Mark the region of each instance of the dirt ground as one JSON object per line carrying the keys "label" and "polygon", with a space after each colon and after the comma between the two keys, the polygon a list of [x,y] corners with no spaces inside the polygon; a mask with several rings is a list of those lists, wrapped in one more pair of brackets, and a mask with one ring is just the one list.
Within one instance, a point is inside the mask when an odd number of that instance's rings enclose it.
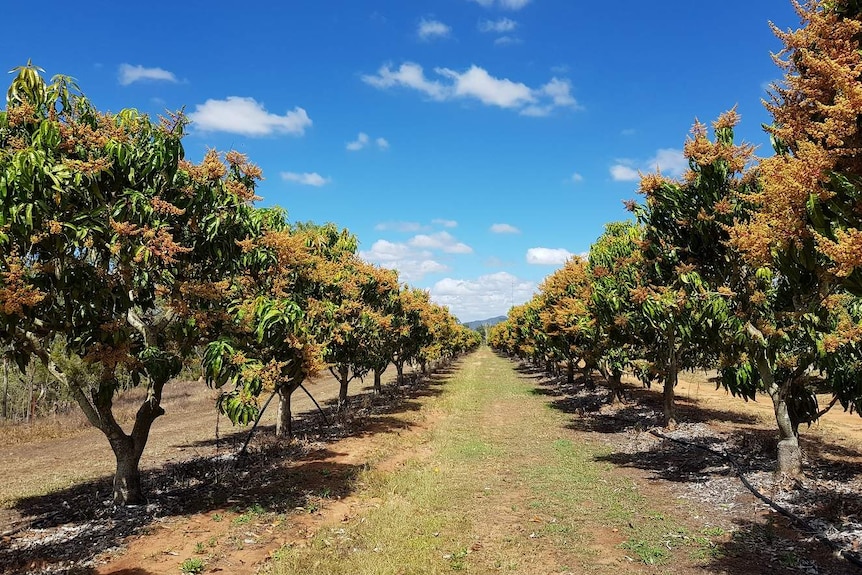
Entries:
{"label": "dirt ground", "polygon": [[[221,418],[217,425],[210,391],[197,383],[171,384],[165,396],[166,415],[156,423],[142,463],[151,505],[117,510],[110,505],[110,474],[114,468],[108,444],[98,431],[83,431],[62,439],[2,446],[0,454],[4,462],[0,499],[13,502],[0,511],[0,573],[59,573],[133,575],[178,573],[181,562],[206,558],[207,572],[256,573],[286,544],[300,544],[318,531],[360,515],[371,502],[353,497],[354,477],[363,468],[394,469],[410,454],[397,450],[398,436],[427,432],[440,415],[423,408],[423,397],[441,393],[439,376],[400,387],[388,384],[380,397],[355,384],[352,410],[338,415],[328,406],[330,426],[323,426],[309,399],[295,395],[294,412],[299,413],[298,440],[288,447],[271,439],[273,408],[247,459],[238,463],[231,457],[244,435]],[[663,440],[647,432],[659,422],[660,394],[630,384],[627,390],[631,403],[606,406],[606,390],[589,391],[578,381],[573,386],[521,367],[522,377],[530,379],[552,407],[571,415],[570,430],[585,440],[605,442],[614,448],[606,461],[632,477],[657,507],[708,517],[727,533],[722,560],[712,569],[686,572],[768,573],[780,566],[786,573],[850,573],[855,571],[810,534],[801,532],[785,518],[771,511],[743,488],[728,462],[700,450]],[[806,457],[806,477],[792,486],[771,474],[775,437],[770,403],[731,399],[701,374],[683,375],[677,390],[682,426],[670,436],[732,454],[753,484],[776,501],[811,520],[838,545],[855,551],[862,543],[862,417],[835,409],[801,435]],[[620,534],[608,532],[599,537],[598,556],[620,560]],[[337,395],[337,383],[327,377],[308,388],[324,405]]]}

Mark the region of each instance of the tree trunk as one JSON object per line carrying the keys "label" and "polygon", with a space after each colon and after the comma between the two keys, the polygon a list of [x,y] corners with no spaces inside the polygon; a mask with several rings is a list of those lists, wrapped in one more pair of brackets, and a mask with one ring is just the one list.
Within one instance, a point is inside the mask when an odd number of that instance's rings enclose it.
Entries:
{"label": "tree trunk", "polygon": [[[134,426],[131,434],[125,434],[112,416],[102,418],[105,424],[103,430],[107,437],[115,456],[117,464],[113,483],[113,500],[116,505],[136,505],[146,503],[146,499],[143,494],[139,465],[153,422],[165,412],[159,404],[163,385],[159,387],[157,397],[149,396],[137,411]],[[100,415],[105,415],[105,404],[98,405]]]}
{"label": "tree trunk", "polygon": [[591,370],[590,366],[585,362],[583,367],[581,368],[582,380],[584,384],[586,389],[590,390],[594,390],[596,387],[595,383],[591,380],[590,376]]}
{"label": "tree trunk", "polygon": [[573,384],[574,380],[575,368],[574,361],[570,359],[567,362],[567,384]]}
{"label": "tree trunk", "polygon": [[276,421],[276,436],[281,438],[292,439],[291,396],[294,388],[286,384],[281,386],[278,393],[279,399]]}
{"label": "tree trunk", "polygon": [[373,371],[373,379],[374,391],[379,395],[382,391],[382,386],[381,381],[382,377],[382,370],[375,368]]}
{"label": "tree trunk", "polygon": [[340,385],[338,402],[340,407],[347,403],[349,378],[348,379],[349,372],[347,366],[340,366],[338,372],[338,377]]}
{"label": "tree trunk", "polygon": [[678,422],[675,401],[675,389],[678,379],[678,365],[675,346],[675,326],[672,325],[668,339],[668,359],[663,389],[663,405],[664,427],[669,430],[676,429]]}
{"label": "tree trunk", "polygon": [[109,440],[116,459],[116,469],[113,484],[113,502],[118,505],[138,505],[146,502],[143,493],[139,466],[142,450],[136,450],[132,436],[123,435]]}
{"label": "tree trunk", "polygon": [[608,379],[610,385],[611,391],[610,403],[613,404],[617,399],[625,404],[623,393],[623,388],[621,380],[622,372],[617,370],[611,370],[610,376]]}
{"label": "tree trunk", "polygon": [[663,405],[664,427],[670,430],[676,429],[678,423],[675,402],[675,386],[677,382],[677,373],[675,365],[671,365],[667,374],[666,373],[663,389]]}
{"label": "tree trunk", "polygon": [[397,380],[396,380],[398,385],[403,385],[403,379],[404,381],[403,372],[403,368],[404,364],[403,361],[397,361],[395,363],[397,374]]}
{"label": "tree trunk", "polygon": [[798,431],[791,418],[786,400],[790,383],[780,386],[776,383],[771,369],[766,359],[758,357],[757,365],[760,376],[766,390],[773,402],[774,412],[779,433],[779,440],[777,450],[777,471],[797,478],[802,472],[802,455],[798,440]]}
{"label": "tree trunk", "polygon": [[8,370],[8,358],[4,357],[3,362],[4,387],[2,403],[2,416],[3,420],[8,420],[8,387],[9,383]]}
{"label": "tree trunk", "polygon": [[420,361],[420,364],[421,372],[423,375],[427,375],[427,362],[425,361]]}
{"label": "tree trunk", "polygon": [[27,422],[30,423],[34,420],[35,416],[35,409],[34,388],[35,370],[32,370],[29,379],[28,405],[27,414]]}

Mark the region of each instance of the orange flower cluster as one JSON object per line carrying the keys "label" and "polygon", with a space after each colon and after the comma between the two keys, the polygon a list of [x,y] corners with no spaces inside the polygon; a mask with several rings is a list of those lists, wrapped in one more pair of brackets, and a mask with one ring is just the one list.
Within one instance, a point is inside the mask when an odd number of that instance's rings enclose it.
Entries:
{"label": "orange flower cluster", "polygon": [[748,199],[760,207],[749,222],[737,225],[731,234],[733,244],[754,263],[765,263],[771,251],[804,244],[809,238],[816,237],[818,249],[835,263],[832,271],[839,276],[845,276],[862,263],[858,232],[847,230],[836,235],[834,240],[818,236],[811,227],[806,204],[813,195],[823,203],[835,198],[836,190],[830,184],[830,174],[837,173],[855,177],[862,175],[862,140],[857,119],[862,115],[862,56],[859,39],[862,34],[862,21],[839,15],[832,4],[821,0],[806,0],[793,3],[803,25],[798,30],[782,31],[773,25],[773,31],[786,47],[773,59],[785,73],[783,84],[774,85],[770,101],[764,103],[776,122],[770,131],[787,152],[763,160],[760,167],[762,190]]}
{"label": "orange flower cluster", "polygon": [[46,294],[37,289],[28,282],[27,271],[21,263],[10,256],[5,261],[6,270],[2,272],[2,284],[0,284],[0,307],[4,314],[23,316],[25,308],[32,308],[45,299]]}

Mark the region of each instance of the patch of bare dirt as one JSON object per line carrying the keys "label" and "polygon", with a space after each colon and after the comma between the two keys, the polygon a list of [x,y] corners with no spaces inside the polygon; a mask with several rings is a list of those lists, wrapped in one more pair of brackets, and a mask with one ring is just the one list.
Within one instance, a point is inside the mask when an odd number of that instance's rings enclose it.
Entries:
{"label": "patch of bare dirt", "polygon": [[[178,573],[180,564],[187,559],[201,559],[209,572],[253,573],[282,545],[310,538],[321,526],[356,514],[359,503],[350,498],[355,474],[379,457],[379,440],[387,433],[413,433],[428,420],[427,414],[417,417],[421,396],[438,393],[439,378],[421,380],[412,376],[406,386],[387,385],[380,396],[366,390],[351,399],[351,409],[337,412],[331,400],[337,397],[337,382],[327,380],[309,389],[325,405],[330,425],[326,426],[309,399],[293,398],[294,412],[304,409],[296,419],[296,441],[288,445],[272,438],[273,426],[265,421],[241,462],[234,455],[248,430],[216,433],[211,397],[206,391],[188,394],[194,384],[174,384],[166,399],[167,415],[158,421],[148,444],[143,481],[153,503],[146,506],[115,508],[110,501],[111,452],[99,432],[87,432],[62,439],[5,447],[2,454],[16,461],[25,461],[28,447],[38,460],[22,467],[18,480],[35,481],[57,469],[66,474],[89,460],[104,467],[92,478],[44,495],[20,498],[0,515],[0,573],[145,574]],[[182,405],[172,404],[171,391],[178,395]],[[190,414],[204,414],[199,421],[190,420]],[[383,465],[399,465],[396,460]]]}

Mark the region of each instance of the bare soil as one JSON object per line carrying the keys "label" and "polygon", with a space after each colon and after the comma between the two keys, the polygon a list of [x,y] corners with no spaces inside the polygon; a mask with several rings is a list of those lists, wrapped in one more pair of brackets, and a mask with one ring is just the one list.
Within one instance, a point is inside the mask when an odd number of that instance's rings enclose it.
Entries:
{"label": "bare soil", "polygon": [[[111,454],[103,435],[92,429],[61,438],[2,446],[0,454],[4,462],[0,498],[7,506],[0,510],[0,574],[51,573],[137,575],[179,573],[181,562],[199,558],[208,572],[257,573],[284,544],[300,544],[321,530],[358,517],[375,502],[353,496],[357,472],[369,466],[389,471],[422,454],[394,449],[400,435],[428,433],[442,415],[423,407],[423,397],[443,393],[446,372],[398,388],[389,382],[379,397],[355,383],[353,405],[348,412],[336,413],[330,402],[337,396],[337,382],[327,377],[308,388],[326,406],[331,425],[325,426],[308,398],[294,395],[294,411],[298,413],[298,440],[288,446],[272,440],[273,409],[243,462],[232,458],[245,433],[216,418],[209,389],[199,383],[171,383],[165,396],[166,415],[156,422],[142,464],[151,505],[117,510],[110,505]],[[839,574],[860,572],[819,540],[761,502],[743,487],[729,461],[696,447],[675,443],[648,433],[659,423],[661,400],[658,390],[645,390],[629,381],[627,404],[608,405],[606,389],[588,390],[580,380],[573,385],[520,366],[521,376],[533,382],[538,396],[570,416],[567,434],[578,440],[604,443],[611,447],[606,463],[631,478],[655,510],[690,518],[692,526],[711,525],[725,535],[711,560],[675,568],[674,573],[770,573]],[[744,402],[716,389],[705,374],[684,375],[677,390],[682,425],[668,436],[729,454],[759,490],[806,520],[841,547],[854,552],[862,543],[862,420],[859,416],[833,409],[818,424],[802,431],[806,476],[796,483],[772,474],[776,437],[770,402]],[[619,548],[625,537],[618,531],[595,532],[597,565],[604,572],[665,573],[662,568],[639,565],[632,553]],[[524,495],[514,488],[489,514],[501,519],[488,530],[512,529],[522,518],[510,517],[513,503]],[[509,407],[491,410],[493,417],[506,419]]]}

